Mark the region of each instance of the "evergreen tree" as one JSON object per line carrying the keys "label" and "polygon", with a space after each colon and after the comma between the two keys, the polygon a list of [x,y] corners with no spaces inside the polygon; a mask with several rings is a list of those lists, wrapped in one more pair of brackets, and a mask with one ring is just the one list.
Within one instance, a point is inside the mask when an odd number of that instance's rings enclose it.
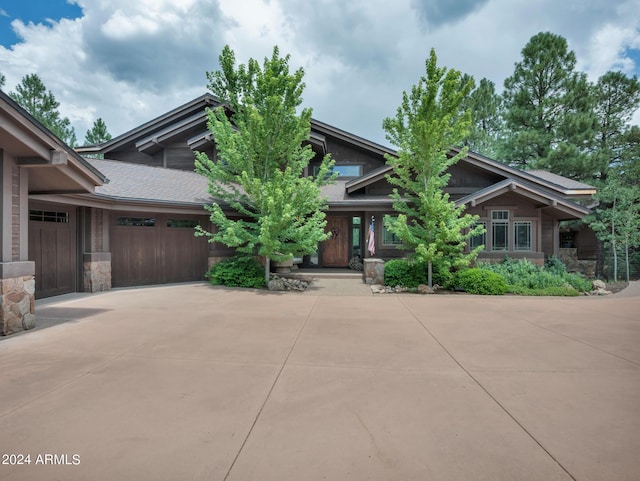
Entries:
{"label": "evergreen tree", "polygon": [[6,81],[6,76],[5,78],[4,74],[0,73],[0,89],[3,88]]}
{"label": "evergreen tree", "polygon": [[495,84],[483,77],[476,89],[474,89],[463,104],[463,108],[471,110],[472,121],[470,132],[464,143],[471,150],[489,157],[494,158],[498,158],[499,138],[503,127],[502,114],[502,98],[495,92]]}
{"label": "evergreen tree", "polygon": [[591,147],[596,120],[593,111],[593,99],[585,74],[575,71],[576,58],[574,52],[569,50],[565,38],[545,31],[532,37],[522,51],[522,61],[516,63],[513,75],[505,80],[504,102],[505,106],[505,136],[502,149],[506,162],[523,169],[540,168],[573,178],[582,178],[588,163],[587,155]]}
{"label": "evergreen tree", "polygon": [[105,123],[102,118],[98,118],[93,124],[91,129],[87,130],[85,137],[85,145],[95,145],[103,143],[111,139],[112,137],[108,131]]}
{"label": "evergreen tree", "polygon": [[26,110],[46,127],[54,134],[68,145],[74,147],[77,141],[75,131],[67,117],[61,118],[58,109],[60,105],[51,91],[47,90],[40,77],[36,74],[30,74],[23,77],[22,82],[16,87],[16,91],[9,94],[13,100]]}
{"label": "evergreen tree", "polygon": [[437,58],[433,48],[426,63],[426,73],[412,89],[410,94],[403,92],[402,101],[394,118],[386,118],[383,123],[387,139],[398,148],[398,157],[386,156],[387,164],[393,167],[393,174],[386,177],[393,186],[393,207],[399,216],[385,216],[386,227],[403,242],[402,248],[410,250],[415,260],[428,263],[428,284],[432,285],[432,263],[437,260],[446,266],[463,266],[477,255],[477,250],[467,255],[463,253],[467,239],[482,232],[482,227],[473,227],[478,217],[463,213],[464,207],[457,207],[443,190],[449,180],[447,169],[466,155],[466,147],[453,157],[449,155],[451,148],[459,145],[467,137],[471,123],[471,114],[469,110],[462,111],[461,106],[473,88],[473,79],[463,79],[460,72],[437,66]]}
{"label": "evergreen tree", "polygon": [[599,78],[594,88],[595,110],[597,118],[597,134],[592,161],[588,174],[591,179],[605,181],[612,168],[620,169],[629,159],[634,150],[633,142],[638,137],[632,132],[630,122],[633,115],[640,107],[640,83],[636,77],[627,77],[623,72],[608,72]]}
{"label": "evergreen tree", "polygon": [[[210,236],[209,242],[220,242],[239,251],[262,256],[265,260],[265,280],[269,279],[269,260],[284,261],[293,257],[314,252],[321,241],[328,239],[329,234],[324,233],[326,201],[320,194],[320,187],[333,180],[330,173],[333,163],[329,156],[324,157],[316,178],[302,176],[314,154],[308,142],[310,131],[311,109],[303,108],[298,115],[296,109],[302,104],[303,81],[303,69],[289,73],[289,56],[281,58],[275,46],[271,58],[265,58],[262,67],[255,59],[236,67],[234,52],[226,45],[219,58],[220,70],[207,73],[210,89],[225,105],[208,112],[208,125],[216,143],[218,155],[217,161],[210,160],[205,153],[196,153],[196,171],[209,177],[209,191],[215,202],[206,207],[217,230],[213,234],[200,229],[198,234]],[[221,205],[227,204],[234,210],[233,214],[226,214]]]}

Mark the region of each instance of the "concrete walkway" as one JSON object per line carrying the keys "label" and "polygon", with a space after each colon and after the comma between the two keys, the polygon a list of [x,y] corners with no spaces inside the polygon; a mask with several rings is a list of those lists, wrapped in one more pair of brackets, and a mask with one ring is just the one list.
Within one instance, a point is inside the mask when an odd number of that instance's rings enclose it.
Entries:
{"label": "concrete walkway", "polygon": [[[7,480],[277,480],[455,480],[465,481],[636,480],[640,475],[640,288],[637,282],[618,295],[598,298],[538,298],[441,295],[354,295],[357,283],[330,281],[302,294],[227,289],[195,284],[124,290],[38,302],[39,318],[68,321],[0,341],[0,456],[0,479]],[[28,453],[31,464],[12,465]]]}

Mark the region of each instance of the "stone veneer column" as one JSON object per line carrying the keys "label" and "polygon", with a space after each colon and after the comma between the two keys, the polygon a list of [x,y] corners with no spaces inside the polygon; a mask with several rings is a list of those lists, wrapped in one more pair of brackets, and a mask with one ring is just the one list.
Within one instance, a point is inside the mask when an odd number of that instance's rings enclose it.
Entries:
{"label": "stone veneer column", "polygon": [[384,285],[384,260],[377,258],[364,258],[364,266],[363,275],[365,283],[371,285]]}
{"label": "stone veneer column", "polygon": [[17,332],[34,328],[36,324],[35,307],[35,263],[26,261],[20,262],[0,263],[0,335],[7,335]]}
{"label": "stone veneer column", "polygon": [[83,257],[83,288],[84,292],[101,292],[111,290],[111,252],[105,252],[103,253],[85,253]]}

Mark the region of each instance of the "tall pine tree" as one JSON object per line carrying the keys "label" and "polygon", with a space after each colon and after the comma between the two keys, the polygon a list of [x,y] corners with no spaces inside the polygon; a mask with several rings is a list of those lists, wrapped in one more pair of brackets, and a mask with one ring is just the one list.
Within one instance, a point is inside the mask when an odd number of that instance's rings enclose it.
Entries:
{"label": "tall pine tree", "polygon": [[581,177],[592,145],[596,123],[593,107],[593,99],[585,74],[575,71],[576,57],[563,37],[546,31],[533,36],[522,50],[522,61],[516,63],[513,75],[505,80],[504,100],[505,114],[505,133],[502,150],[504,160],[511,165],[526,169],[540,168],[571,177]]}
{"label": "tall pine tree", "polygon": [[17,103],[32,115],[53,133],[68,145],[75,148],[77,142],[75,131],[67,117],[62,118],[58,109],[60,105],[51,91],[46,88],[40,77],[36,74],[30,74],[23,77],[22,82],[16,86],[16,91],[9,94]]}

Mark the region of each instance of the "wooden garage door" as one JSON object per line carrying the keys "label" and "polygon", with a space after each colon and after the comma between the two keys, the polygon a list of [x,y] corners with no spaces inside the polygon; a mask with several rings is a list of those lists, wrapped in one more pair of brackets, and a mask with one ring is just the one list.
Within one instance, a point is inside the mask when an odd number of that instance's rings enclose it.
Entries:
{"label": "wooden garage door", "polygon": [[35,263],[36,298],[40,298],[69,293],[76,291],[77,281],[76,222],[75,208],[48,206],[44,209],[30,209],[29,234],[29,259]]}
{"label": "wooden garage door", "polygon": [[193,236],[195,224],[206,222],[206,217],[190,217],[166,215],[131,215],[114,215],[114,224],[111,228],[112,280],[113,287],[120,287],[203,280],[207,269],[207,239]]}

